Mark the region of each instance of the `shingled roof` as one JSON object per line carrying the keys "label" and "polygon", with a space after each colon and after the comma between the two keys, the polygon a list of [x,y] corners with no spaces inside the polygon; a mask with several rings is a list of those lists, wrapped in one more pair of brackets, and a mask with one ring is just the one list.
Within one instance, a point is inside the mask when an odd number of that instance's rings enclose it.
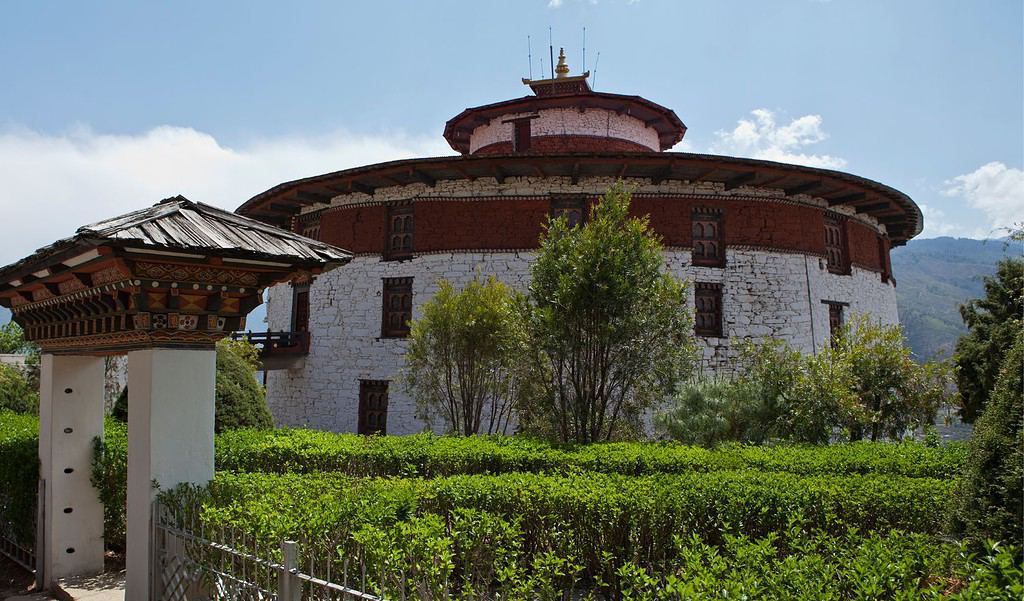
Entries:
{"label": "shingled roof", "polygon": [[73,235],[38,250],[31,255],[0,270],[0,283],[19,277],[26,272],[36,271],[40,265],[96,246],[129,247],[183,251],[243,259],[288,261],[300,264],[335,266],[348,262],[353,255],[344,250],[271,225],[208,205],[191,201],[181,195],[164,200],[151,207],[81,227]]}

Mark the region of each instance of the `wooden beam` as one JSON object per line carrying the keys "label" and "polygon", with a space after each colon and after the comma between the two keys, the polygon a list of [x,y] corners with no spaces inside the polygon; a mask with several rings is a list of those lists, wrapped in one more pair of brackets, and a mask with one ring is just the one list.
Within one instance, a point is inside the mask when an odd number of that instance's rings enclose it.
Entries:
{"label": "wooden beam", "polygon": [[276,203],[271,203],[269,206],[270,210],[277,212],[285,213],[290,215],[298,213],[301,209],[296,205]]}
{"label": "wooden beam", "polygon": [[580,167],[580,163],[581,162],[577,161],[573,163],[571,174],[571,182],[573,185],[577,185],[579,181]]}
{"label": "wooden beam", "polygon": [[332,198],[330,195],[300,190],[295,193],[296,200],[305,204],[322,203],[329,204]]}
{"label": "wooden beam", "polygon": [[732,178],[725,182],[725,190],[730,190],[744,185],[754,180],[757,176],[757,172],[745,172],[747,173],[742,173]]}
{"label": "wooden beam", "polygon": [[866,193],[862,192],[858,192],[856,193],[846,194],[842,196],[826,199],[830,207],[831,206],[852,203],[866,199]]}
{"label": "wooden beam", "polygon": [[498,165],[493,165],[493,171],[495,179],[500,185],[505,183],[506,174],[504,170]]}
{"label": "wooden beam", "polygon": [[812,191],[819,188],[824,184],[819,180],[808,182],[784,189],[785,194],[788,196],[805,193]]}
{"label": "wooden beam", "polygon": [[629,161],[624,161],[621,167],[618,172],[617,179],[623,179],[630,165]]}
{"label": "wooden beam", "polygon": [[358,192],[369,195],[374,195],[375,187],[355,181],[351,181],[349,185],[352,191]]}
{"label": "wooden beam", "polygon": [[860,205],[856,205],[855,208],[858,213],[861,213],[873,211],[883,210],[887,209],[891,207],[891,202],[881,202],[880,203]]}
{"label": "wooden beam", "polygon": [[436,180],[420,170],[413,168],[409,168],[409,177],[432,188],[436,186]]}

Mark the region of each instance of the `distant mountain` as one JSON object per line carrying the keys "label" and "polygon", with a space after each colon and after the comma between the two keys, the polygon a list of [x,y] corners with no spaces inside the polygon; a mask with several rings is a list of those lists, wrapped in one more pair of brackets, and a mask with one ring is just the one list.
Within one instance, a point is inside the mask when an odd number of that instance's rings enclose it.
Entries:
{"label": "distant mountain", "polygon": [[893,250],[891,257],[893,273],[897,283],[897,295],[900,318],[912,350],[919,358],[926,359],[938,355],[948,356],[955,346],[956,340],[966,331],[957,307],[968,299],[980,297],[984,292],[983,277],[994,274],[998,261],[1007,256],[1020,254],[1020,247],[1008,244],[1006,240],[979,240],[960,238],[941,237],[930,239],[912,240],[904,246]]}

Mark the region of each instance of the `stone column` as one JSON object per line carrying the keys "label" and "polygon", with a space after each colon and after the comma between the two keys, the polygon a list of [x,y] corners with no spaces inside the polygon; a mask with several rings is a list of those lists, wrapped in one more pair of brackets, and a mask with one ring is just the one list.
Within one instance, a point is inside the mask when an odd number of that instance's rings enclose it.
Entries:
{"label": "stone column", "polygon": [[152,548],[151,515],[152,502],[157,492],[151,484],[155,481],[161,490],[171,488],[181,483],[205,484],[214,477],[214,439],[216,354],[212,350],[148,349],[128,353],[128,450],[127,559],[126,599],[146,600],[150,598],[152,578],[150,567]]}
{"label": "stone column", "polygon": [[58,578],[103,572],[104,563],[103,508],[96,490],[90,483],[91,464],[94,438],[103,436],[104,412],[104,362],[102,357],[80,356],[62,356],[43,354],[41,359],[39,456],[40,460],[40,478],[45,481],[44,497],[41,501],[44,524],[41,543],[44,581],[38,584],[48,589]]}

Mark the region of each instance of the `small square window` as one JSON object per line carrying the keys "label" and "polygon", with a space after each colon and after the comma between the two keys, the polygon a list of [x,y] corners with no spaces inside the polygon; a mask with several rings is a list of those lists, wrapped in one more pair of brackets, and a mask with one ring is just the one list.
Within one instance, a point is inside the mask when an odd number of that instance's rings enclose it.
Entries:
{"label": "small square window", "polygon": [[576,194],[556,194],[551,195],[550,214],[552,219],[556,219],[565,215],[569,227],[575,227],[584,223],[586,219],[587,199],[586,195]]}
{"label": "small square window", "polygon": [[412,286],[413,278],[384,278],[383,285],[382,338],[404,338],[408,336],[410,331],[409,323],[412,317]]}
{"label": "small square window", "polygon": [[694,328],[697,335],[708,337],[722,337],[722,285],[715,283],[703,283],[697,282],[695,286],[695,297]]}
{"label": "small square window", "polygon": [[692,213],[692,264],[698,266],[721,267],[725,265],[725,247],[723,231],[723,222],[721,210],[698,208]]}
{"label": "small square window", "polygon": [[360,380],[358,427],[358,433],[362,435],[387,434],[388,387],[388,381],[372,380]]}
{"label": "small square window", "polygon": [[388,206],[386,246],[384,255],[386,259],[391,260],[405,259],[413,257],[413,241],[414,219],[413,204]]}

